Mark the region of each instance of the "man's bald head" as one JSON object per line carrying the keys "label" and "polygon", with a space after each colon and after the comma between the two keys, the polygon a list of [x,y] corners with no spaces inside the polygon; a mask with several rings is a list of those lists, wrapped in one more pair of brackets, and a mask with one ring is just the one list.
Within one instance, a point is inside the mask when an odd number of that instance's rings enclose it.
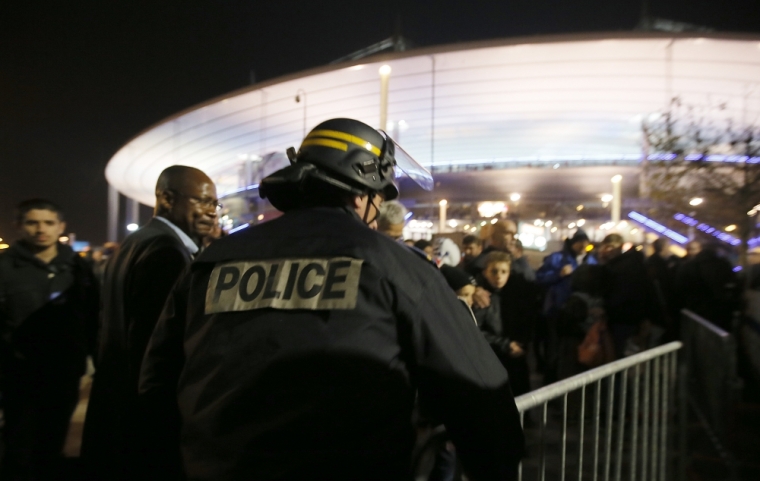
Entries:
{"label": "man's bald head", "polygon": [[215,186],[212,180],[202,171],[192,167],[177,165],[166,168],[160,173],[156,186],[156,198],[155,215],[163,217],[170,221],[191,237],[199,246],[203,237],[209,234],[213,229],[216,223],[218,200]]}
{"label": "man's bald head", "polygon": [[157,198],[167,191],[182,191],[186,186],[195,184],[208,183],[214,183],[203,171],[192,167],[179,165],[173,165],[163,170],[159,176],[157,181],[155,190]]}
{"label": "man's bald head", "polygon": [[514,242],[517,231],[517,227],[514,221],[510,220],[499,220],[492,226],[491,239],[491,245],[496,248],[502,250],[509,250],[514,246]]}

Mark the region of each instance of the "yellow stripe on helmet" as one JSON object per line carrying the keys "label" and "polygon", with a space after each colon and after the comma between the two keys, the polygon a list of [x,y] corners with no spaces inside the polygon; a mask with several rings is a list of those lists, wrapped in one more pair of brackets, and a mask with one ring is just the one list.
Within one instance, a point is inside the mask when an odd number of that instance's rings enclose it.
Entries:
{"label": "yellow stripe on helmet", "polygon": [[307,135],[307,139],[315,137],[326,137],[346,141],[367,149],[375,155],[379,157],[381,153],[380,148],[365,140],[359,137],[339,131],[331,130],[314,130]]}
{"label": "yellow stripe on helmet", "polygon": [[345,142],[341,142],[333,140],[325,139],[307,139],[302,142],[301,147],[313,145],[328,147],[344,151],[347,151],[348,146]]}

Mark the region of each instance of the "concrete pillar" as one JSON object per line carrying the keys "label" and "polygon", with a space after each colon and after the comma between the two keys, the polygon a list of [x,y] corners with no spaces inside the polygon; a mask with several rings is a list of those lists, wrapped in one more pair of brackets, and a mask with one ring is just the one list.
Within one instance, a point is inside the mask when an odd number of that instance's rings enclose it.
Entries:
{"label": "concrete pillar", "polygon": [[128,198],[127,200],[126,207],[125,217],[126,225],[135,224],[139,225],[139,202],[136,200]]}
{"label": "concrete pillar", "polygon": [[118,227],[119,223],[119,192],[112,185],[108,184],[108,206],[107,229],[107,241],[112,242],[117,242],[119,231]]}
{"label": "concrete pillar", "polygon": [[446,229],[447,213],[447,200],[444,199],[439,202],[439,233],[443,233]]}
{"label": "concrete pillar", "polygon": [[622,175],[616,175],[611,178],[612,186],[612,193],[613,197],[611,205],[611,221],[616,225],[620,222],[621,218],[621,208],[622,204],[621,199],[621,193]]}
{"label": "concrete pillar", "polygon": [[383,130],[387,130],[387,116],[388,98],[389,80],[391,72],[391,67],[388,65],[384,65],[379,69],[380,79],[380,116],[379,129]]}

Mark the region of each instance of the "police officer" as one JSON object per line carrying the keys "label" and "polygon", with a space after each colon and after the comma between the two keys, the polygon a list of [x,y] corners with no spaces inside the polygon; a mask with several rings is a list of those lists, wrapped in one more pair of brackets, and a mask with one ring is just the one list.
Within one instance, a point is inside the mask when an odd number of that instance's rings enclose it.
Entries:
{"label": "police officer", "polygon": [[398,197],[393,170],[397,167],[428,190],[433,179],[385,134],[353,119],[334,119],[322,123],[309,133],[297,153],[289,148],[291,165],[262,180],[260,193],[285,215],[215,242],[200,257],[176,287],[155,330],[143,364],[140,389],[145,405],[159,418],[178,406],[182,421],[182,460],[186,475],[192,480],[247,479],[411,479],[410,457],[415,439],[410,419],[417,392],[425,413],[444,424],[472,481],[514,479],[525,442],[506,373],[468,314],[435,267],[393,240],[367,227],[374,219],[381,201]]}

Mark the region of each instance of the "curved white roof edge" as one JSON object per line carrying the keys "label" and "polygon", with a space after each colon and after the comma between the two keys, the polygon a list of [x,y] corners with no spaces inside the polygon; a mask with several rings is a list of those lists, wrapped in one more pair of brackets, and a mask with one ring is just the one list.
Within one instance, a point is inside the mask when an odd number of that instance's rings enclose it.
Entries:
{"label": "curved white roof edge", "polygon": [[543,162],[608,159],[614,161],[634,158],[641,153],[639,126],[643,117],[664,109],[674,95],[694,104],[727,103],[726,115],[760,117],[760,88],[752,89],[760,77],[760,37],[737,34],[618,32],[610,33],[529,37],[448,45],[380,55],[353,62],[323,66],[246,87],[179,112],[136,135],[111,158],[105,172],[109,183],[127,196],[149,205],[153,203],[155,180],[162,169],[176,163],[205,169],[219,185],[219,195],[239,189],[245,162],[299,143],[305,131],[324,119],[340,116],[354,117],[373,125],[379,124],[379,65],[392,66],[388,110],[389,130],[411,154],[428,166],[508,162],[513,160]]}

